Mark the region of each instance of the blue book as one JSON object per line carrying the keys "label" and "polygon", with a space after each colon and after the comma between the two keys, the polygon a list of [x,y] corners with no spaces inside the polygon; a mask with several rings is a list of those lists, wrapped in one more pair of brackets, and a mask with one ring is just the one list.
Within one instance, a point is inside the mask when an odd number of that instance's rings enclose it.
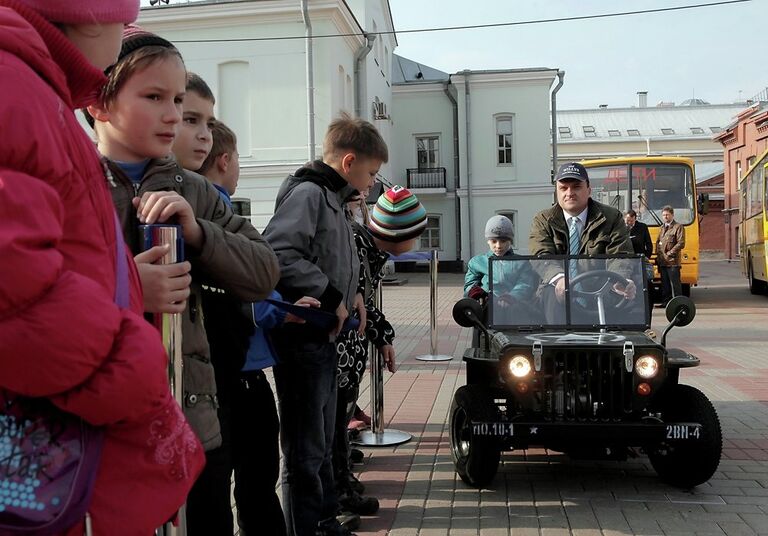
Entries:
{"label": "blue book", "polygon": [[[290,313],[304,320],[308,323],[314,326],[330,332],[337,324],[337,318],[335,314],[317,308],[300,306],[295,304],[283,301],[268,298],[263,300]],[[357,330],[360,324],[359,318],[348,317],[343,326],[341,331],[348,331]]]}

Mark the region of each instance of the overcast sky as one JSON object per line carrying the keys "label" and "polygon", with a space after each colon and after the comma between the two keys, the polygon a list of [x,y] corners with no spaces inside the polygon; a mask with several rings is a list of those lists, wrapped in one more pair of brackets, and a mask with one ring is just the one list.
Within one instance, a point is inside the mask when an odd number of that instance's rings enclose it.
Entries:
{"label": "overcast sky", "polygon": [[[558,68],[566,72],[565,83],[558,95],[558,107],[565,109],[608,105],[612,107],[637,105],[636,91],[648,91],[649,106],[661,100],[678,103],[693,96],[714,103],[729,103],[738,99],[740,90],[744,100],[768,87],[768,71],[764,68],[768,54],[768,33],[764,27],[768,12],[768,0],[754,0],[746,3],[654,14],[498,28],[410,34],[399,34],[397,54],[450,73],[465,69],[505,69],[529,67]],[[542,19],[707,3],[713,0],[476,0],[389,0],[396,30]]]}

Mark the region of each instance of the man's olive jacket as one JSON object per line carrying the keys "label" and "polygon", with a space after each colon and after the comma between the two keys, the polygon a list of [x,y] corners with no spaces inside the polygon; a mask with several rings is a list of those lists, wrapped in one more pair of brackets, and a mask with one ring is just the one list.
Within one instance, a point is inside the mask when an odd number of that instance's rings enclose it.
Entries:
{"label": "man's olive jacket", "polygon": [[[579,255],[599,255],[634,254],[628,231],[621,212],[611,207],[597,202],[590,198],[588,202],[588,208],[586,226],[581,237]],[[532,223],[529,241],[529,253],[536,256],[551,255],[569,255],[569,230],[561,208],[558,204],[537,214]],[[544,285],[549,283],[551,279],[564,271],[562,262],[544,263],[534,263]],[[626,263],[611,264],[607,268],[615,271],[628,278],[632,275]],[[594,268],[606,269],[605,264]]]}

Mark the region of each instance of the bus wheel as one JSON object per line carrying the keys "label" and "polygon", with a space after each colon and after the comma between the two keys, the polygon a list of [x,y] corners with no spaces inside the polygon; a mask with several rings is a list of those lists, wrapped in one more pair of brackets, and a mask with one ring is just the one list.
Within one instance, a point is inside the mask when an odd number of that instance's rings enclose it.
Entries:
{"label": "bus wheel", "polygon": [[682,284],[681,287],[682,292],[683,296],[688,297],[690,297],[691,293],[691,285],[689,284]]}
{"label": "bus wheel", "polygon": [[749,287],[751,294],[756,295],[765,293],[766,289],[766,283],[762,281],[755,279],[754,274],[753,264],[751,254],[748,258],[748,277]]}

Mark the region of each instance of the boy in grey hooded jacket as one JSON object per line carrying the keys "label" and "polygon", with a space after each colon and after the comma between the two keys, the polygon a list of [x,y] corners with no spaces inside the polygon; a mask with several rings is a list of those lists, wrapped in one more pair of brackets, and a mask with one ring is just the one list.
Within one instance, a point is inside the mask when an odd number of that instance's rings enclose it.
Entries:
{"label": "boy in grey hooded jacket", "polygon": [[281,277],[277,289],[290,302],[304,296],[318,298],[321,309],[336,314],[337,326],[329,332],[310,324],[286,325],[272,332],[278,356],[275,375],[281,419],[281,443],[285,463],[283,477],[284,509],[289,535],[344,534],[336,519],[338,501],[335,493],[331,457],[336,408],[336,355],[334,341],[351,309],[357,309],[365,325],[363,298],[356,293],[359,273],[359,264],[353,234],[343,210],[343,204],[354,191],[370,187],[382,163],[388,161],[388,149],[373,124],[344,116],[331,123],[324,139],[323,161],[310,162],[285,180],[278,193],[274,215],[264,232],[280,263]]}

